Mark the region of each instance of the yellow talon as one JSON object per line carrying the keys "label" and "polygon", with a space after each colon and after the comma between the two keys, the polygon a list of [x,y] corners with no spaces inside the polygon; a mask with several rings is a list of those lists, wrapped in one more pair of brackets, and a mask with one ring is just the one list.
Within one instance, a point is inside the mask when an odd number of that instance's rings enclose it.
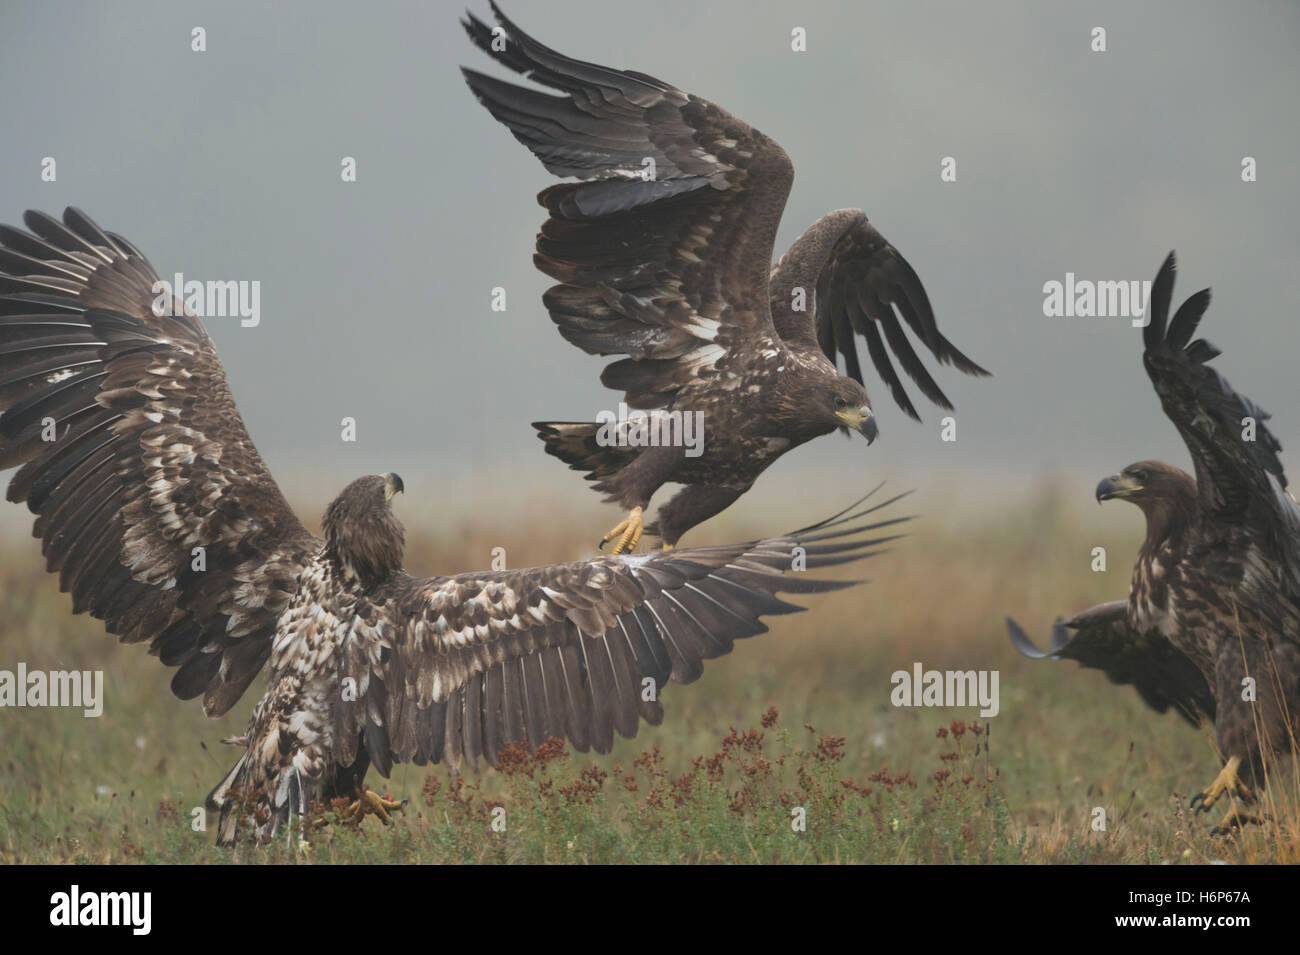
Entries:
{"label": "yellow talon", "polygon": [[339,815],[342,822],[360,822],[365,815],[373,814],[386,824],[392,823],[390,811],[399,810],[404,806],[404,802],[388,800],[372,790],[364,788],[359,798],[343,810]]}
{"label": "yellow talon", "polygon": [[1213,827],[1210,831],[1211,836],[1225,835],[1236,829],[1242,828],[1247,825],[1261,825],[1271,817],[1264,814],[1258,814],[1245,809],[1242,803],[1236,798],[1230,796],[1227,811],[1217,826]]}
{"label": "yellow talon", "polygon": [[603,537],[599,546],[602,550],[606,544],[617,538],[617,542],[611,553],[615,555],[634,550],[641,538],[644,528],[644,524],[641,507],[637,506],[630,511],[628,517]]}
{"label": "yellow talon", "polygon": [[1218,835],[1248,823],[1259,823],[1261,819],[1243,809],[1243,804],[1254,802],[1254,797],[1250,789],[1240,779],[1238,772],[1242,761],[1240,756],[1233,755],[1225,764],[1210,786],[1192,798],[1189,806],[1198,813],[1207,811],[1226,795],[1228,799],[1228,808],[1220,824],[1211,830],[1211,835]]}

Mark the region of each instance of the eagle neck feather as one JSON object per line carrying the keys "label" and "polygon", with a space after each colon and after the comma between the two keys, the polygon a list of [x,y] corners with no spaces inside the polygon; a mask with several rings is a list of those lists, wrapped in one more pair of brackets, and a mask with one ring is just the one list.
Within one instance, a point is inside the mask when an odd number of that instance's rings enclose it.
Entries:
{"label": "eagle neck feather", "polygon": [[1195,483],[1188,479],[1173,484],[1168,493],[1136,501],[1146,517],[1147,533],[1139,555],[1141,559],[1148,560],[1155,558],[1163,550],[1178,550],[1185,535],[1195,522],[1197,511]]}

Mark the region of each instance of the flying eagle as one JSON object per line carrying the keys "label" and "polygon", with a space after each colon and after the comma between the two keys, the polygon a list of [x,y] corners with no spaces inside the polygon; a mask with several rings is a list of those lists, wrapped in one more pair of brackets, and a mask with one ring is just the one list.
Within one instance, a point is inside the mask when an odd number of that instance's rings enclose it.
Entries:
{"label": "flying eagle", "polygon": [[[731,505],[780,455],[818,436],[852,428],[872,442],[878,431],[859,361],[855,336],[862,336],[879,375],[905,413],[920,420],[889,353],[929,400],[946,409],[953,407],[918,356],[902,324],[939,360],[972,375],[988,375],[940,334],[924,288],[910,265],[857,209],[834,211],[810,227],[772,268],[774,240],[793,178],[792,163],[778,144],[717,106],[650,76],[570,59],[529,37],[492,5],[501,27],[491,27],[471,14],[462,22],[473,42],[500,64],[564,95],[546,94],[463,69],[474,96],[556,175],[585,181],[549,187],[537,197],[550,215],[538,235],[535,265],[560,283],[545,293],[543,302],[564,338],[591,354],[627,356],[605,367],[600,380],[648,418],[625,421],[633,436],[618,432],[609,422],[535,422],[548,452],[569,464],[629,515],[601,541],[616,541],[614,553],[633,548],[646,529],[672,548],[686,531]],[[656,490],[669,481],[685,485],[646,528],[643,514]],[[692,450],[680,433],[694,421],[703,424],[703,441]],[[847,376],[836,373],[836,352],[844,356]]]}
{"label": "flying eagle", "polygon": [[1210,301],[1209,289],[1194,294],[1167,320],[1177,265],[1171,252],[1154,281],[1144,335],[1144,364],[1167,416],[1178,429],[1192,456],[1196,477],[1160,461],[1140,461],[1099,482],[1096,500],[1127,500],[1141,508],[1148,530],[1134,567],[1129,600],[1102,604],[1054,626],[1049,652],[1038,651],[1014,621],[1007,620],[1012,643],[1026,656],[1064,658],[1105,671],[1113,682],[1134,685],[1144,701],[1161,713],[1172,707],[1194,725],[1207,718],[1214,721],[1223,767],[1215,781],[1192,800],[1196,809],[1207,810],[1225,794],[1229,801],[1222,828],[1253,820],[1243,805],[1254,798],[1241,767],[1248,768],[1250,784],[1262,785],[1268,755],[1289,750],[1300,730],[1300,509],[1288,491],[1278,441],[1263,423],[1270,417],[1207,364],[1219,351],[1204,340],[1192,338]]}
{"label": "flying eagle", "polygon": [[227,713],[270,659],[267,687],[239,744],[243,755],[208,798],[224,845],[235,840],[250,800],[254,834],[265,839],[315,800],[355,795],[370,764],[386,777],[394,762],[493,763],[505,744],[567,737],[578,750],[609,751],[615,732],[632,737],[641,721],[660,723],[662,687],[699,678],[703,661],[730,652],[734,640],[766,631],[760,617],[801,610],[776,594],[823,592],[849,585],[783,571],[823,568],[868,557],[895,536],[877,532],[906,518],[868,519],[889,500],[778,538],[635,557],[609,556],[537,568],[415,579],[402,570],[404,532],[389,503],[404,486],[396,474],[361,476],[328,505],[319,538],[297,520],[248,437],[212,342],[198,317],[154,291],[157,273],[135,246],[70,207],[61,222],[35,211],[25,215],[29,232],[0,225],[0,470],[18,466],[7,499],[28,504],[47,563],[78,612],[87,611],[126,643],[143,643],[175,672],[171,689],[183,700],[201,695],[209,717]]}

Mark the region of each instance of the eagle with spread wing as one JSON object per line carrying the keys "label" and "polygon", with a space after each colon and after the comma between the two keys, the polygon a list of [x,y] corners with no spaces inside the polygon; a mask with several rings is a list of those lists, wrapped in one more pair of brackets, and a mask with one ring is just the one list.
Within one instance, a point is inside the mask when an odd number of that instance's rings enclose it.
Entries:
{"label": "eagle with spread wing", "polygon": [[156,290],[157,273],[135,246],[70,207],[61,221],[28,211],[28,231],[0,225],[0,469],[16,468],[7,499],[28,504],[47,563],[78,612],[87,611],[126,643],[143,643],[175,672],[171,688],[182,700],[200,696],[210,717],[228,712],[270,660],[267,686],[238,745],[243,755],[207,799],[224,845],[235,841],[246,819],[252,835],[265,839],[315,800],[357,795],[381,813],[387,804],[359,786],[370,764],[386,777],[394,762],[493,763],[506,744],[567,737],[578,750],[609,751],[615,732],[632,737],[641,721],[658,724],[664,684],[698,679],[705,660],[729,653],[735,640],[766,631],[760,617],[802,609],[777,594],[824,592],[850,584],[786,571],[824,568],[868,557],[897,536],[884,531],[903,519],[871,516],[894,500],[860,507],[798,532],[768,539],[643,556],[611,556],[529,569],[415,579],[402,570],[404,533],[390,506],[403,481],[394,474],[364,476],[349,484],[326,509],[319,538],[295,517],[247,434],[211,340],[198,317]]}
{"label": "eagle with spread wing", "polygon": [[1192,339],[1211,299],[1208,289],[1194,294],[1168,319],[1176,266],[1171,252],[1153,284],[1144,336],[1144,364],[1167,416],[1177,428],[1193,458],[1195,478],[1170,465],[1150,460],[1133,464],[1097,484],[1097,501],[1124,500],[1135,504],[1145,515],[1147,533],[1134,567],[1129,600],[1101,604],[1054,626],[1049,651],[1039,651],[1012,619],[1007,621],[1012,642],[1025,656],[1064,658],[1104,671],[1116,683],[1134,685],[1143,700],[1160,713],[1172,708],[1194,724],[1212,719],[1224,766],[1215,781],[1192,800],[1195,808],[1205,811],[1226,795],[1229,803],[1220,829],[1253,820],[1245,805],[1254,798],[1249,783],[1262,785],[1268,756],[1291,749],[1300,730],[1300,508],[1288,491],[1277,439],[1264,424],[1269,415],[1234,389],[1208,362],[1220,352],[1205,339]]}
{"label": "eagle with spread wing", "polygon": [[[860,335],[880,376],[906,415],[920,419],[889,353],[928,399],[948,410],[953,406],[920,359],[903,326],[939,361],[976,376],[988,374],[941,335],[922,284],[910,265],[858,210],[838,210],[817,221],[772,268],[776,233],[793,179],[792,162],[777,143],[708,101],[639,72],[617,70],[565,57],[525,34],[492,4],[499,28],[468,14],[463,23],[472,41],[501,65],[563,95],[552,95],[463,69],[475,97],[557,176],[583,180],[549,187],[537,197],[549,216],[538,237],[535,264],[559,283],[544,294],[544,304],[564,338],[591,354],[626,356],[604,368],[602,383],[625,394],[624,405],[645,415],[616,422],[535,422],[548,452],[570,465],[629,516],[602,539],[618,552],[633,549],[646,529],[672,548],[686,531],[730,506],[782,454],[820,435],[853,428],[872,442],[878,433],[856,348]],[[685,484],[646,527],[643,510],[664,483]],[[683,420],[701,422],[704,439],[691,449],[682,436]],[[836,373],[837,353],[843,356],[847,375]]]}

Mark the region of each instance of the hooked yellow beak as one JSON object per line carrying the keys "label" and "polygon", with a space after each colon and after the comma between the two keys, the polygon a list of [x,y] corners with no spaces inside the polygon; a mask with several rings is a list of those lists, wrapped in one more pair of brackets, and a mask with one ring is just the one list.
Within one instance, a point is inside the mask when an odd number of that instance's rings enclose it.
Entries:
{"label": "hooked yellow beak", "polygon": [[872,410],[866,405],[856,409],[848,408],[835,412],[836,416],[842,420],[846,426],[861,433],[870,444],[875,440],[879,432]]}
{"label": "hooked yellow beak", "polygon": [[385,500],[391,500],[396,493],[400,493],[404,491],[404,485],[400,476],[393,472],[389,472],[383,476],[385,483]]}
{"label": "hooked yellow beak", "polygon": [[1097,503],[1112,499],[1128,497],[1137,492],[1143,490],[1143,486],[1132,477],[1124,474],[1118,474],[1103,479],[1097,486],[1095,491]]}

